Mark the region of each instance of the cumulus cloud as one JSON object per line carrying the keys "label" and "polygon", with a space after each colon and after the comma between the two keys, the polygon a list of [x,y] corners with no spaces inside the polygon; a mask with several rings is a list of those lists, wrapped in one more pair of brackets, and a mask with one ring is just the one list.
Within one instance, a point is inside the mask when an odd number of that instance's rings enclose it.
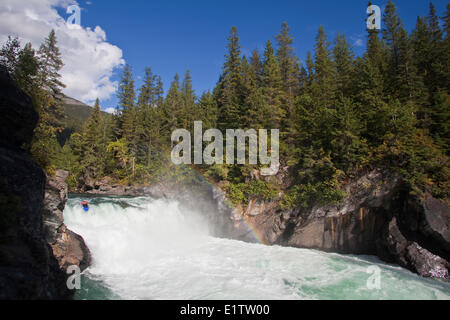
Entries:
{"label": "cumulus cloud", "polygon": [[103,111],[108,113],[113,114],[116,112],[116,108],[110,107],[103,110]]}
{"label": "cumulus cloud", "polygon": [[61,8],[66,9],[69,5],[78,3],[72,0],[1,0],[0,5],[0,42],[4,43],[8,35],[18,36],[21,40],[23,45],[29,41],[37,50],[51,29],[55,30],[64,65],[61,71],[62,80],[67,86],[63,93],[86,103],[92,103],[97,97],[102,100],[107,99],[116,92],[117,82],[112,80],[115,69],[123,65],[122,50],[118,47],[107,42],[106,33],[99,25],[93,29],[86,27],[74,28],[66,24],[66,20],[69,15],[63,17],[59,15],[56,9]]}

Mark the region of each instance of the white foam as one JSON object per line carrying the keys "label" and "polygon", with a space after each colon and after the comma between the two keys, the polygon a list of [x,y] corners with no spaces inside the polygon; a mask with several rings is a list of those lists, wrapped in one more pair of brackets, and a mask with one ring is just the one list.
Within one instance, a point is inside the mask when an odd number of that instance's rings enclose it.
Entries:
{"label": "white foam", "polygon": [[[246,243],[232,240],[213,238],[208,235],[208,227],[201,217],[193,212],[182,212],[177,203],[147,198],[121,199],[102,199],[91,200],[89,213],[84,212],[80,205],[81,199],[70,199],[64,212],[65,221],[69,228],[83,236],[92,253],[94,261],[87,275],[100,279],[118,296],[129,299],[416,299],[450,299],[450,288],[448,284],[423,279],[402,268],[387,265],[374,258],[328,254],[317,251]],[[369,275],[366,268],[374,264],[381,268],[381,290],[369,290],[366,285]]]}

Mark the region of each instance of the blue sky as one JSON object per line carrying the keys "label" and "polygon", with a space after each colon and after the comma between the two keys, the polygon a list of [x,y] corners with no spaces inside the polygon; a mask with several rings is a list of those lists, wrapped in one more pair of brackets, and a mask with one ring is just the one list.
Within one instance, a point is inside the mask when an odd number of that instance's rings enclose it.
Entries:
{"label": "blue sky", "polygon": [[[124,61],[131,65],[139,87],[141,83],[138,77],[143,75],[145,66],[150,66],[155,74],[161,75],[166,92],[175,74],[179,72],[181,79],[186,69],[191,71],[194,87],[198,95],[214,87],[220,73],[224,58],[226,42],[231,26],[235,25],[238,29],[243,53],[248,55],[256,47],[262,52],[267,39],[273,40],[284,20],[290,25],[297,55],[303,60],[308,50],[312,50],[319,25],[323,25],[331,41],[337,32],[344,33],[354,46],[355,53],[359,55],[364,51],[366,31],[366,14],[367,0],[352,0],[338,1],[334,0],[298,1],[281,0],[275,1],[232,0],[222,1],[213,0],[171,1],[131,1],[83,0],[78,2],[82,8],[82,26],[93,28],[98,25],[106,32],[108,42],[122,49]],[[428,14],[429,0],[396,0],[397,9],[408,31],[414,28],[417,16]],[[113,107],[118,103],[114,94],[111,98],[102,100],[102,107]],[[439,15],[443,15],[447,1],[443,0],[434,0]],[[388,0],[374,0],[373,4],[379,5],[383,9]],[[114,74],[113,79],[117,80],[119,69]],[[60,16],[68,16],[62,10]]]}

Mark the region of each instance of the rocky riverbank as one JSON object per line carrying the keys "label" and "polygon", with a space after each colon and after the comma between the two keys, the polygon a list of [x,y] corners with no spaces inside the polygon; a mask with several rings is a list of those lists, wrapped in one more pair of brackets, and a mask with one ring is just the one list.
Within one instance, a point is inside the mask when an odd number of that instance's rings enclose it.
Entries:
{"label": "rocky riverbank", "polygon": [[46,236],[46,240],[51,247],[54,255],[58,261],[59,265],[62,270],[66,271],[69,266],[74,265],[78,266],[82,272],[91,264],[91,255],[89,250],[81,236],[68,229],[64,223],[63,214],[64,207],[66,203],[68,195],[68,187],[65,181],[69,174],[67,171],[57,170],[54,177],[48,176],[47,175],[43,211],[43,219],[44,229]]}
{"label": "rocky riverbank", "polygon": [[450,278],[450,212],[448,203],[435,199],[429,195],[422,199],[409,194],[402,181],[397,175],[377,169],[364,174],[350,182],[344,187],[347,197],[339,203],[330,205],[317,205],[307,209],[280,210],[279,206],[254,199],[248,205],[245,211],[241,211],[237,218],[251,225],[268,244],[278,244],[302,248],[308,248],[347,254],[367,254],[376,255],[386,262],[393,262],[425,277]]}

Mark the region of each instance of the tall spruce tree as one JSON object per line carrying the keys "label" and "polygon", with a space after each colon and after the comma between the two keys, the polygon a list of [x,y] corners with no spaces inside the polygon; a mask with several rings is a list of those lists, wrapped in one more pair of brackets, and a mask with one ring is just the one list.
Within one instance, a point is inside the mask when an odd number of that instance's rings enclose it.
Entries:
{"label": "tall spruce tree", "polygon": [[263,83],[264,105],[265,103],[264,114],[265,124],[267,128],[276,129],[281,129],[282,119],[285,117],[286,113],[282,107],[283,91],[283,87],[281,75],[278,63],[271,42],[267,41],[264,54],[263,71]]}
{"label": "tall spruce tree", "polygon": [[255,76],[256,84],[257,86],[261,86],[262,82],[262,65],[261,58],[257,49],[256,49],[252,51],[252,55],[250,59],[250,63],[252,70],[252,71]]}
{"label": "tall spruce tree", "polygon": [[99,99],[97,98],[91,114],[85,124],[82,135],[82,150],[80,162],[82,168],[86,168],[90,171],[91,177],[96,178],[103,176],[105,154],[106,148],[104,130],[104,124],[102,118]]}
{"label": "tall spruce tree", "polygon": [[261,87],[263,82],[263,71],[259,59],[259,55],[256,55],[254,50],[254,53],[249,64],[245,56],[242,58],[242,68],[243,72],[242,77],[242,87],[244,99],[242,106],[242,115],[240,123],[243,128],[251,128],[255,129],[264,127],[264,113],[263,88]]}
{"label": "tall spruce tree", "polygon": [[153,106],[155,103],[155,86],[156,76],[152,74],[151,68],[146,67],[145,72],[144,82],[139,91],[140,91],[138,98],[138,102],[137,105],[140,106]]}
{"label": "tall spruce tree", "polygon": [[192,82],[192,78],[188,69],[186,71],[181,87],[181,91],[183,103],[180,115],[182,122],[182,127],[184,128],[193,130],[193,122],[198,119],[195,119],[195,103],[196,97],[193,88]]}
{"label": "tall spruce tree", "polygon": [[52,29],[48,36],[40,47],[38,53],[39,60],[40,64],[40,86],[44,88],[50,92],[54,98],[60,95],[62,88],[65,88],[65,86],[60,80],[61,76],[60,76],[59,72],[64,65],[61,58],[61,54],[57,45],[57,41],[55,31]]}
{"label": "tall spruce tree", "polygon": [[[169,90],[163,104],[163,114],[164,118],[163,123],[163,128],[166,139],[169,141],[172,133],[175,129],[182,128],[183,123],[183,119],[179,115],[181,114],[184,103],[182,94],[180,88],[180,83],[178,74],[176,74],[172,82]],[[171,141],[171,149],[173,145]]]}
{"label": "tall spruce tree", "polygon": [[281,31],[279,33],[276,37],[278,48],[276,55],[279,66],[281,76],[282,84],[283,89],[288,96],[292,97],[298,93],[299,87],[298,77],[299,75],[299,60],[295,53],[293,46],[292,48],[293,40],[289,33],[290,29],[286,22],[283,22]]}
{"label": "tall spruce tree", "polygon": [[225,57],[225,61],[220,79],[217,92],[218,96],[219,118],[218,121],[219,128],[223,130],[228,129],[239,128],[240,118],[240,111],[242,103],[242,92],[241,81],[242,70],[240,54],[241,54],[239,39],[237,32],[237,28],[233,26],[228,37],[228,43],[227,47],[228,51]]}
{"label": "tall spruce tree", "polygon": [[134,81],[132,74],[131,67],[128,65],[126,65],[123,71],[119,85],[118,94],[119,104],[120,108],[119,123],[119,136],[125,140],[130,153],[133,158],[136,152],[136,146],[137,138],[135,132],[136,113],[135,106],[135,94]]}
{"label": "tall spruce tree", "polygon": [[354,76],[354,56],[351,48],[344,35],[338,33],[336,37],[335,44],[333,50],[333,54],[336,66],[337,76],[337,83],[336,83],[338,91],[347,97],[352,96],[354,86],[353,82]]}
{"label": "tall spruce tree", "polygon": [[330,56],[329,45],[325,32],[322,26],[320,26],[317,37],[316,36],[315,53],[314,71],[315,94],[320,107],[332,106],[335,96],[336,90],[336,78],[335,65]]}
{"label": "tall spruce tree", "polygon": [[295,55],[295,51],[292,46],[293,40],[289,33],[290,29],[286,22],[283,22],[281,31],[279,33],[276,37],[278,48],[276,55],[281,77],[284,94],[281,101],[284,112],[281,123],[282,135],[287,144],[292,144],[294,125],[292,122],[295,105],[295,96],[298,95],[300,89],[299,74],[300,71],[299,66],[299,58]]}

